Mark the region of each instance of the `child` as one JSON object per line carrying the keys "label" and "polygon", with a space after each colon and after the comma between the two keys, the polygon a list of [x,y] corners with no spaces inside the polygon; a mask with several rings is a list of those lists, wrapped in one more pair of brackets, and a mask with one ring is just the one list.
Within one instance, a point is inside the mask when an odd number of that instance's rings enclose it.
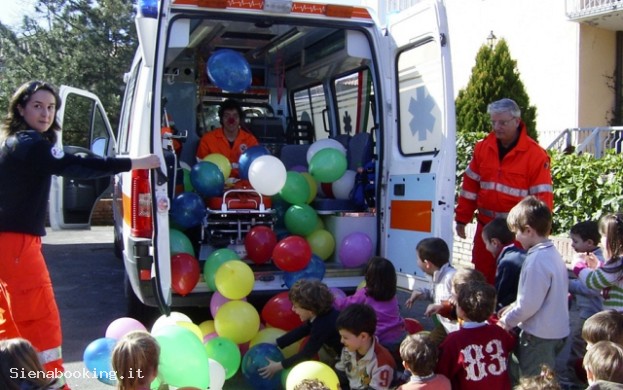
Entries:
{"label": "child", "polygon": [[51,378],[41,364],[34,348],[30,342],[22,338],[14,338],[0,341],[0,388],[4,390],[15,390],[38,389],[42,390],[53,389],[57,389],[62,386],[56,378]]}
{"label": "child", "polygon": [[528,252],[521,270],[517,298],[515,302],[500,311],[500,318],[497,324],[508,331],[517,326],[521,329],[519,337],[519,343],[515,353],[518,360],[518,371],[515,378],[538,375],[543,364],[555,367],[556,356],[564,346],[565,340],[569,333],[568,290],[568,277],[566,265],[548,237],[551,229],[552,215],[547,205],[533,196],[528,196],[512,208],[507,218],[508,227],[516,234],[516,239]]}
{"label": "child", "polygon": [[294,386],[293,390],[330,390],[330,388],[323,383],[325,382],[323,382],[318,379],[303,379],[301,382]]}
{"label": "child", "polygon": [[601,341],[611,341],[623,346],[623,313],[613,310],[606,310],[595,314],[587,319],[584,324],[582,330],[582,337],[587,344],[587,349],[591,348],[591,345]]}
{"label": "child", "polygon": [[623,347],[610,341],[599,341],[593,345],[588,349],[583,361],[587,374],[589,385],[588,389],[623,389]]}
{"label": "child", "polygon": [[[600,291],[591,289],[584,285],[581,280],[575,279],[569,280],[569,292],[573,294],[575,303],[579,312],[579,317],[577,321],[572,321],[571,334],[569,342],[571,346],[569,357],[567,363],[567,368],[581,367],[580,363],[586,351],[586,342],[582,339],[581,334],[582,327],[587,318],[595,314],[603,309],[603,304]],[[570,230],[570,236],[573,248],[578,255],[591,253],[596,256],[599,261],[600,265],[604,262],[603,254],[601,249],[598,245],[601,239],[597,223],[593,221],[584,221],[574,225]],[[578,383],[585,383],[586,378],[584,374],[576,375],[576,370],[568,370],[571,380]]]}
{"label": "child", "polygon": [[604,257],[608,260],[600,267],[599,260],[593,253],[589,253],[583,256],[584,262],[578,262],[574,268],[574,272],[585,285],[591,289],[600,290],[604,299],[603,303],[604,309],[614,309],[618,311],[623,311],[623,214],[618,213],[603,216],[600,220],[599,227],[599,231],[601,235],[601,242],[604,252]]}
{"label": "child", "polygon": [[506,218],[498,217],[493,220],[483,227],[482,238],[486,248],[493,256],[496,259],[497,265],[495,276],[495,286],[497,293],[497,309],[501,309],[515,301],[517,293],[521,268],[526,256],[526,252],[515,245],[515,236],[508,227]]}
{"label": "child", "polygon": [[118,384],[117,385],[117,390],[145,390],[150,388],[150,384],[156,377],[158,373],[158,365],[160,353],[160,348],[155,338],[145,331],[132,331],[118,341],[113,350],[111,359],[112,363],[112,367],[116,374]]}
{"label": "child", "polygon": [[438,351],[437,347],[427,335],[419,333],[407,336],[400,345],[400,354],[402,358],[404,368],[411,373],[409,382],[399,387],[398,390],[418,390],[422,389],[437,390],[451,390],[451,385],[448,378],[434,372],[438,359]]}
{"label": "child", "polygon": [[549,367],[547,365],[543,365],[541,369],[541,373],[538,375],[521,378],[519,384],[513,388],[515,390],[561,390],[561,387],[558,381],[557,381],[555,372]]}
{"label": "child", "polygon": [[454,327],[449,320],[435,314],[439,309],[439,305],[451,298],[451,283],[452,277],[456,271],[450,263],[450,253],[447,244],[440,238],[430,237],[422,240],[416,245],[417,262],[420,269],[428,275],[432,277],[432,288],[422,289],[414,289],[410,297],[406,300],[405,305],[408,309],[412,307],[416,299],[427,299],[434,302],[426,308],[425,315],[429,316],[433,315],[439,320],[439,324],[434,329],[431,336],[434,342],[439,343],[445,335],[447,326],[450,330]]}
{"label": "child", "polygon": [[335,307],[340,310],[354,303],[364,303],[369,305],[376,311],[377,322],[375,334],[381,344],[389,350],[395,358],[399,358],[398,350],[401,342],[406,335],[404,324],[404,319],[401,317],[396,294],[397,277],[394,265],[386,258],[375,256],[368,262],[365,272],[365,287],[358,290],[352,296],[335,300]]}
{"label": "child", "polygon": [[344,309],[338,317],[336,325],[341,337],[341,341],[344,346],[339,361],[335,366],[340,382],[341,390],[353,389],[372,389],[379,390],[388,389],[392,382],[395,366],[395,362],[389,351],[379,343],[374,334],[376,327],[376,315],[374,309],[365,304],[352,304]]}
{"label": "child", "polygon": [[496,294],[495,288],[487,283],[477,282],[468,282],[459,289],[457,299],[457,311],[459,318],[463,320],[462,328],[449,334],[440,345],[440,357],[437,365],[436,372],[449,378],[452,384],[452,389],[511,389],[511,382],[507,366],[507,359],[515,344],[515,339],[511,334],[495,325],[490,324],[486,321],[494,311]]}
{"label": "child", "polygon": [[269,364],[259,369],[260,375],[265,378],[269,378],[282,369],[291,367],[302,361],[313,359],[315,355],[321,352],[321,360],[333,367],[341,349],[340,336],[336,327],[336,322],[339,312],[333,307],[334,297],[329,288],[323,283],[317,280],[301,279],[294,283],[287,294],[292,304],[292,309],[300,318],[303,324],[280,337],[276,341],[279,348],[284,348],[309,335],[308,341],[299,352],[279,362],[268,360]]}

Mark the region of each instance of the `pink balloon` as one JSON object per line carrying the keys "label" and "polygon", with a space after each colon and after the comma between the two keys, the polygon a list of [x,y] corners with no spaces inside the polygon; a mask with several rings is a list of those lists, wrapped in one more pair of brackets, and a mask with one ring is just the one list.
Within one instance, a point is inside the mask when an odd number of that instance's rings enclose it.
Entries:
{"label": "pink balloon", "polygon": [[206,334],[203,338],[203,344],[205,344],[210,340],[214,338],[218,337],[218,333],[216,332],[211,332],[213,333]]}
{"label": "pink balloon", "polygon": [[[226,303],[230,301],[231,300],[223,296],[220,292],[216,291],[212,295],[210,303],[210,311],[213,319],[214,317],[215,319],[216,314],[221,306]],[[246,301],[246,297],[241,299],[242,301]]]}
{"label": "pink balloon", "polygon": [[132,331],[141,330],[146,332],[146,327],[140,322],[135,319],[128,317],[123,317],[117,319],[110,323],[105,333],[105,337],[110,338],[116,339],[116,340],[120,339],[128,333]]}
{"label": "pink balloon", "polygon": [[346,296],[347,296],[345,292],[339,288],[335,287],[330,287],[330,290],[333,296],[335,301],[346,298]]}
{"label": "pink balloon", "polygon": [[342,241],[338,250],[338,256],[343,266],[347,268],[353,268],[361,266],[367,263],[371,257],[373,252],[372,242],[369,236],[362,232],[353,232],[345,237]]}

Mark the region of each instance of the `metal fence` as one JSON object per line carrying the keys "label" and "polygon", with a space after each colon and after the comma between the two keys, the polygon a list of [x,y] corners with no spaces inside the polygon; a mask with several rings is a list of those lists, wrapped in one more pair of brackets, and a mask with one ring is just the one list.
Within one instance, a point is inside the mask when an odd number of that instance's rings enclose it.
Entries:
{"label": "metal fence", "polygon": [[586,16],[596,14],[608,12],[623,8],[623,0],[566,0],[566,13],[568,17]]}
{"label": "metal fence", "polygon": [[623,152],[623,126],[617,126],[615,127],[577,128],[566,129],[555,138],[546,148],[569,153],[589,153],[599,159],[607,150],[613,150],[617,153]]}

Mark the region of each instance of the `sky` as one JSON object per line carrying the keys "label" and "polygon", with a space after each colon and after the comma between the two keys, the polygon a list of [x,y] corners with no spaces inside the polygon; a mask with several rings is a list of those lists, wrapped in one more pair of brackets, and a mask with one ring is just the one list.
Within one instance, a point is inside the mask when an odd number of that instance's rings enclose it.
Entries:
{"label": "sky", "polygon": [[0,10],[2,10],[0,13],[0,22],[6,25],[12,26],[21,24],[22,16],[28,13],[32,13],[34,6],[36,0],[0,0]]}

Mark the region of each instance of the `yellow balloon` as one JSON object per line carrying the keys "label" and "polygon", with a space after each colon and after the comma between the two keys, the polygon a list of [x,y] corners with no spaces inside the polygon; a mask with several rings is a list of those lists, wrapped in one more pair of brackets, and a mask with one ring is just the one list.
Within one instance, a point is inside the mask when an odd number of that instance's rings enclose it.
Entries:
{"label": "yellow balloon", "polygon": [[214,278],[217,290],[226,298],[232,300],[236,300],[244,298],[252,291],[254,283],[254,275],[252,269],[244,262],[240,260],[232,260],[227,262],[226,262],[219,267]]}
{"label": "yellow balloon", "polygon": [[214,320],[208,320],[204,321],[198,325],[200,330],[201,330],[203,336],[205,336],[211,333],[215,332]]}
{"label": "yellow balloon", "polygon": [[334,370],[326,364],[319,361],[306,361],[298,364],[292,368],[286,380],[286,390],[294,390],[295,386],[305,379],[316,379],[322,382],[331,390],[339,390],[339,380]]}
{"label": "yellow balloon", "polygon": [[225,303],[219,309],[215,317],[215,328],[219,336],[228,338],[238,345],[249,341],[258,333],[260,325],[260,316],[256,309],[249,303],[245,301],[234,300]]}
{"label": "yellow balloon", "polygon": [[326,231],[325,225],[323,219],[319,217],[317,220],[317,223],[315,229],[313,230],[317,231],[315,230],[325,229]]}
{"label": "yellow balloon", "polygon": [[213,153],[209,154],[203,158],[203,161],[213,162],[219,169],[223,175],[225,180],[229,177],[232,169],[230,161],[223,155],[219,153]]}
{"label": "yellow balloon", "polygon": [[358,285],[356,289],[357,290],[359,290],[365,287],[366,287],[366,283],[365,280],[362,280]]}
{"label": "yellow balloon", "polygon": [[313,232],[305,238],[309,244],[311,248],[312,252],[324,260],[326,260],[333,254],[335,247],[335,241],[332,234],[326,230],[320,229]]}
{"label": "yellow balloon", "polygon": [[[272,327],[268,327],[260,330],[253,339],[249,342],[249,348],[250,348],[257,344],[262,343],[267,343],[277,345],[276,339],[280,337],[286,333],[286,331],[281,329]],[[291,357],[298,352],[300,346],[301,340],[300,340],[282,349],[280,349],[283,353],[285,358]]]}
{"label": "yellow balloon", "polygon": [[199,327],[195,324],[190,322],[179,321],[175,324],[179,326],[187,329],[197,336],[200,341],[203,342],[203,336],[202,332]]}
{"label": "yellow balloon", "polygon": [[302,172],[301,174],[307,181],[310,189],[310,193],[306,203],[309,204],[314,200],[317,194],[317,183],[315,179],[307,172]]}

